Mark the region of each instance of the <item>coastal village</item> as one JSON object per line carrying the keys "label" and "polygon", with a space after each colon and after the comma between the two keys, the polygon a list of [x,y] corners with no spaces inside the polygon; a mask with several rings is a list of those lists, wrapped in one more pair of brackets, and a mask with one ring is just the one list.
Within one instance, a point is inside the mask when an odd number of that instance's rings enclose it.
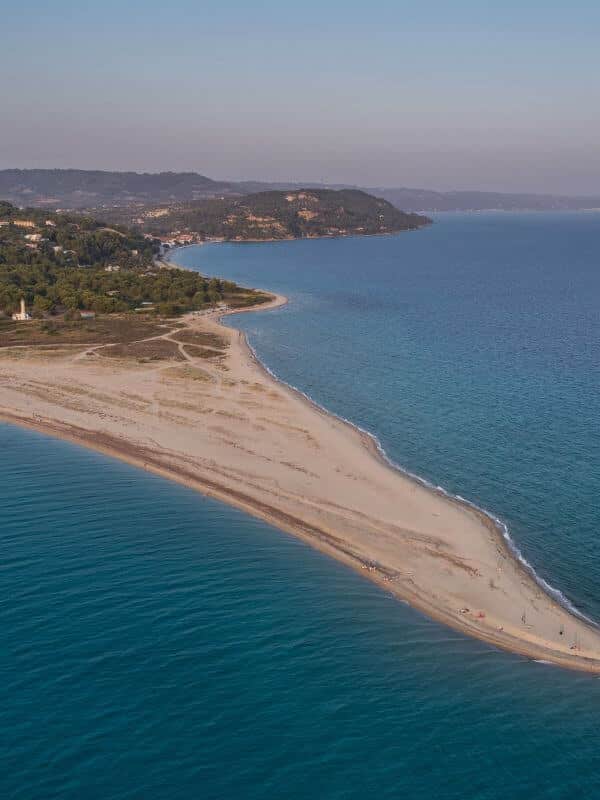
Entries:
{"label": "coastal village", "polygon": [[186,313],[202,314],[211,309],[221,310],[258,301],[260,293],[241,289],[232,282],[206,277],[196,271],[178,268],[167,260],[166,255],[170,248],[195,242],[199,237],[176,229],[163,236],[140,231],[119,223],[111,223],[81,214],[18,208],[7,202],[0,202],[0,334],[5,331],[8,320],[19,328],[30,328],[38,338],[45,331],[56,339],[59,332],[83,322],[92,323],[98,315],[103,318],[103,327],[118,327],[121,315],[133,315],[141,318],[176,317]]}
{"label": "coastal village", "polygon": [[94,212],[21,208],[0,200],[0,316],[19,324],[38,319],[93,319],[96,314],[133,313],[169,316],[221,307],[227,293],[239,292],[232,283],[175,268],[168,261],[167,254],[173,248],[211,242],[233,242],[375,234],[414,229],[430,223],[428,218],[399,211],[386,201],[358,190],[312,190],[295,192],[269,191],[238,197],[216,197],[188,204],[177,203],[143,208],[103,208]]}

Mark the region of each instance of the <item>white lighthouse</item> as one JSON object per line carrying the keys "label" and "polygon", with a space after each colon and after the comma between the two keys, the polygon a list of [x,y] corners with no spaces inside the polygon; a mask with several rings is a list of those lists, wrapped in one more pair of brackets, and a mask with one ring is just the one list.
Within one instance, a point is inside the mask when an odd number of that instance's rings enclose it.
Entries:
{"label": "white lighthouse", "polygon": [[21,297],[20,306],[20,312],[15,312],[12,316],[13,321],[23,321],[30,320],[31,316],[27,313],[25,299]]}

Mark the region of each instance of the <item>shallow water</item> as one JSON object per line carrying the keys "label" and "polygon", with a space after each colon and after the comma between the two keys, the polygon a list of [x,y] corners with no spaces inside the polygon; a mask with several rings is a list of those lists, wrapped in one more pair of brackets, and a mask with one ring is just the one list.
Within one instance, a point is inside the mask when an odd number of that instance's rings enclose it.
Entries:
{"label": "shallow water", "polygon": [[[263,523],[181,487],[65,443],[0,424],[1,569],[0,648],[0,796],[10,798],[309,798],[548,798],[595,797],[600,789],[596,742],[600,704],[600,681],[505,654],[432,623],[346,568]],[[594,390],[598,349],[597,276],[600,221],[591,215],[447,217],[429,230],[393,238],[211,247],[178,254],[204,269],[286,292],[293,302],[283,310],[237,317],[261,356],[283,377],[379,435],[390,455],[411,469],[500,513],[536,567],[587,611],[598,615],[597,492],[597,401]]]}
{"label": "shallow water", "polygon": [[390,458],[432,482],[481,505],[505,520],[521,549],[540,574],[562,589],[582,610],[600,619],[600,541],[598,537],[600,482],[600,402],[598,378],[600,358],[600,214],[514,214],[440,215],[433,227],[401,236],[290,242],[260,245],[223,245],[184,249],[176,254],[181,263],[282,292],[291,298],[290,306],[279,311],[236,317],[230,323],[245,330],[260,357],[278,374],[328,408],[377,434]]}

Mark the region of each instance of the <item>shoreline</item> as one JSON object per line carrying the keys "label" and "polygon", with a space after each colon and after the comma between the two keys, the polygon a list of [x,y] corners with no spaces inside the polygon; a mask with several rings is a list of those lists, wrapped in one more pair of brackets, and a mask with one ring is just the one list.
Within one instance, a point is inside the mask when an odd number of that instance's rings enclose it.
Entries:
{"label": "shoreline", "polygon": [[[255,244],[270,244],[309,241],[361,238],[391,237],[416,232],[435,224],[435,220],[431,219],[419,226],[398,230],[373,233],[359,233],[327,234],[311,236],[294,236],[279,238],[257,238],[235,239],[208,239],[186,244],[177,245],[169,248],[169,253],[194,247],[201,247],[209,245],[230,244],[236,245]],[[163,253],[155,259],[159,264],[169,269],[179,269],[197,272],[199,271],[166,259],[167,253]],[[266,294],[272,294],[267,290],[263,290]]]}
{"label": "shoreline", "polygon": [[[333,416],[350,427],[365,438],[365,446],[373,448],[373,454],[382,460],[385,465],[424,486],[431,491],[467,507],[482,515],[487,524],[492,525],[501,539],[502,543],[521,566],[528,576],[536,582],[542,590],[551,596],[568,611],[592,626],[600,629],[600,624],[593,620],[578,609],[561,590],[553,586],[540,575],[532,564],[526,559],[518,545],[512,537],[508,525],[492,512],[474,502],[455,494],[407,469],[389,457],[376,434],[363,428],[350,420],[327,409],[298,387],[288,383],[279,377],[263,362],[247,339],[246,335],[242,334],[245,346],[259,367],[266,372],[271,379],[296,393],[309,403],[316,411]],[[285,305],[289,302],[286,297],[265,289],[256,290],[276,298],[276,302],[221,313],[217,316],[218,321],[228,315],[250,311],[258,311]],[[302,241],[299,238],[287,240],[251,240],[236,242],[220,240],[202,242],[201,245],[230,243],[237,244],[285,241]],[[192,267],[182,266],[176,262],[164,261],[166,267],[195,271]],[[180,250],[198,246],[197,243],[175,247],[170,251],[176,254]],[[400,232],[371,234],[377,236],[393,236]],[[343,237],[332,236],[314,238],[348,238],[353,235],[349,234]]]}
{"label": "shoreline", "polygon": [[[335,418],[361,437],[365,448],[387,468],[420,485],[449,501],[477,515],[481,520],[496,536],[499,544],[506,549],[527,578],[533,579],[545,593],[558,602],[567,612],[576,616],[590,626],[600,629],[600,625],[584,614],[558,589],[554,587],[541,577],[523,555],[516,542],[512,539],[508,526],[498,517],[491,512],[471,501],[456,495],[399,465],[390,458],[376,435],[348,419],[328,410],[302,390],[278,377],[260,358],[248,340],[245,333],[240,331],[242,344],[260,369],[266,373],[268,377],[289,391],[296,394],[316,412]],[[266,294],[270,294],[275,298],[273,302],[259,306],[222,312],[217,316],[218,322],[225,316],[252,311],[268,310],[286,305],[289,301],[285,296],[261,289]],[[503,645],[500,640],[481,636],[478,629],[476,633],[469,631],[468,635],[493,644],[506,651],[532,658],[527,648],[521,652]],[[429,617],[465,634],[465,628],[448,622],[445,618],[430,610],[430,606],[421,608],[416,604],[413,605]],[[390,590],[384,578],[379,580],[371,577],[373,581]],[[403,595],[392,592],[398,599],[408,602]]]}
{"label": "shoreline", "polygon": [[[261,359],[243,333],[243,343],[259,367],[265,371],[271,379],[297,394],[317,412],[333,417],[349,427],[363,438],[365,447],[385,466],[424,487],[431,492],[470,510],[480,515],[485,523],[494,529],[503,544],[529,577],[536,581],[542,590],[552,597],[569,612],[594,627],[600,629],[600,624],[583,613],[559,590],[544,579],[523,555],[519,547],[511,535],[507,524],[492,512],[474,502],[455,494],[407,469],[389,457],[377,435],[346,418],[327,409],[302,390],[278,377]],[[261,309],[259,306],[242,309],[230,313],[241,313],[245,311],[267,310],[278,305],[284,305],[289,301],[281,295],[276,295],[285,301],[273,306],[266,304]],[[265,290],[259,290],[266,294],[274,294]],[[225,312],[218,317],[226,316],[229,312]]]}
{"label": "shoreline", "polygon": [[[384,559],[366,558],[356,541],[339,535],[339,528],[316,524],[262,498],[196,472],[182,464],[169,463],[165,455],[124,437],[90,431],[76,425],[34,414],[33,420],[0,408],[0,419],[87,447],[182,484],[237,507],[299,538],[328,555],[350,566],[398,598],[434,619],[460,632],[522,656],[568,668],[600,674],[600,636],[595,626],[576,610],[565,607],[550,592],[552,588],[540,583],[534,570],[511,549],[501,527],[502,523],[483,509],[452,495],[395,465],[386,455],[376,437],[324,409],[302,392],[276,377],[260,360],[242,332],[223,324],[221,319],[232,314],[267,310],[283,306],[288,299],[269,292],[273,299],[268,303],[241,309],[214,312],[205,323],[229,334],[232,348],[237,343],[241,355],[252,363],[253,369],[261,373],[263,380],[305,407],[310,415],[316,415],[330,428],[344,427],[350,438],[360,441],[360,449],[399,481],[409,482],[408,494],[415,494],[417,487],[441,508],[456,509],[462,519],[468,518],[471,526],[487,531],[494,548],[513,566],[520,584],[535,583],[534,595],[539,603],[542,591],[554,615],[569,621],[576,628],[575,639],[588,634],[593,637],[593,647],[566,650],[562,641],[558,647],[549,642],[538,641],[526,631],[521,635],[500,625],[495,631],[485,622],[486,612],[477,617],[450,608],[447,598],[435,602],[436,596],[429,587],[410,577],[391,562],[386,564]],[[463,584],[474,577],[473,567],[459,563],[458,556],[441,555],[439,549],[434,558],[446,558],[468,572]]]}

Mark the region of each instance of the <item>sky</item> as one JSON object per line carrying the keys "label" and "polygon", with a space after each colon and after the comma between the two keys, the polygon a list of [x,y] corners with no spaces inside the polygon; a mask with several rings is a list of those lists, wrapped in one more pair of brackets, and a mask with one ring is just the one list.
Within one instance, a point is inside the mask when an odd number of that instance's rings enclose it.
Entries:
{"label": "sky", "polygon": [[195,171],[219,179],[344,183],[368,186],[600,194],[600,3],[583,0],[564,2],[529,0],[362,1],[186,0],[105,0],[101,3],[30,0],[3,13],[0,40],[0,168],[52,167],[147,171]]}

